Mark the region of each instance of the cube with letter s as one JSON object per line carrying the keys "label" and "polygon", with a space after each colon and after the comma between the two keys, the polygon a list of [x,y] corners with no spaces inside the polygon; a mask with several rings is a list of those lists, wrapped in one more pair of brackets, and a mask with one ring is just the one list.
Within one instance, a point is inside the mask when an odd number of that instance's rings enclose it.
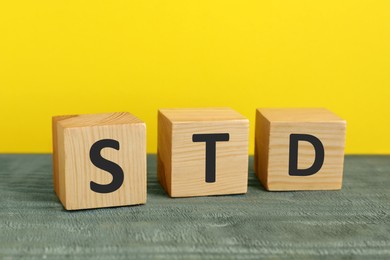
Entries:
{"label": "cube with letter s", "polygon": [[52,118],[53,136],[53,173],[55,191],[66,210],[74,210],[142,204],[146,203],[146,128],[145,123],[130,113],[109,113],[105,114],[99,114],[56,116]]}

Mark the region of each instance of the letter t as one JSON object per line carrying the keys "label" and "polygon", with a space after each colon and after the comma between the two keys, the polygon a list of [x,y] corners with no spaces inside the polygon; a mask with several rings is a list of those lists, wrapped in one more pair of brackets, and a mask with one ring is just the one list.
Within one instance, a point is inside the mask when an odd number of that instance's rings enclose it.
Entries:
{"label": "letter t", "polygon": [[212,183],[216,181],[216,142],[219,141],[229,141],[229,134],[227,133],[219,133],[215,134],[193,134],[192,141],[195,142],[206,142],[206,182],[208,183]]}

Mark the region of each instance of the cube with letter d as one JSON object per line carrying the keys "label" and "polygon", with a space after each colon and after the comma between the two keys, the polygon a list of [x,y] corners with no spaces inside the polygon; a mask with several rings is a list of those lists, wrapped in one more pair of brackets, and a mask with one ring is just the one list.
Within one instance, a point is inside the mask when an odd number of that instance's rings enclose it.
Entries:
{"label": "cube with letter d", "polygon": [[72,115],[68,116],[57,116],[52,118],[53,128],[53,159],[54,185],[55,191],[63,205],[68,210],[108,207],[142,204],[146,203],[146,128],[145,123],[130,113],[108,113],[106,114]]}
{"label": "cube with letter d", "polygon": [[196,108],[194,109],[160,109],[158,113],[158,179],[162,186],[171,197],[182,197],[216,195],[237,194],[247,193],[248,163],[248,146],[249,124],[248,119],[230,108]]}
{"label": "cube with letter d", "polygon": [[256,116],[255,143],[255,171],[260,181],[266,189],[272,191],[295,190],[341,190],[342,184],[346,125],[346,121],[330,111],[322,108],[290,108],[284,109],[270,108],[257,109]]}

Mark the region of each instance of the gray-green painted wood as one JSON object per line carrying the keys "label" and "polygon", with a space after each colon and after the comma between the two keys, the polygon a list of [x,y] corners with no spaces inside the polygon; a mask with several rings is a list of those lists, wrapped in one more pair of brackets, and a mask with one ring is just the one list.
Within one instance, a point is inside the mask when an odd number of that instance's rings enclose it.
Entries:
{"label": "gray-green painted wood", "polygon": [[156,155],[148,155],[148,201],[146,205],[70,212],[65,211],[53,192],[51,155],[0,155],[0,257],[6,259],[23,258],[79,258],[102,259],[123,258],[148,259],[152,258],[167,259],[197,258],[216,259],[257,259],[262,257],[277,259],[302,259],[319,257],[330,258],[374,258],[390,259],[390,156],[346,156],[344,185],[342,191],[285,192],[266,192],[254,176],[253,169],[250,165],[248,194],[244,195],[170,199],[156,181]]}

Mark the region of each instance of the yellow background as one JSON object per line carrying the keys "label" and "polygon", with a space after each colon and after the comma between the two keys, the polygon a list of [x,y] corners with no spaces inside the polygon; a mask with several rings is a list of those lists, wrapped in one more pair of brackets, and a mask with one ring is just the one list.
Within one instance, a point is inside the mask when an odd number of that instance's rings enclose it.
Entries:
{"label": "yellow background", "polygon": [[157,108],[175,107],[230,106],[249,118],[251,123],[251,154],[253,149],[255,107],[327,107],[347,120],[347,153],[390,153],[390,1],[350,0],[239,1],[213,0],[189,1],[178,0],[170,1],[74,1],[21,1],[13,0],[0,2],[0,86],[1,92],[0,111],[0,152],[51,152],[51,116],[61,114],[129,111],[147,122],[148,152],[156,152]]}

